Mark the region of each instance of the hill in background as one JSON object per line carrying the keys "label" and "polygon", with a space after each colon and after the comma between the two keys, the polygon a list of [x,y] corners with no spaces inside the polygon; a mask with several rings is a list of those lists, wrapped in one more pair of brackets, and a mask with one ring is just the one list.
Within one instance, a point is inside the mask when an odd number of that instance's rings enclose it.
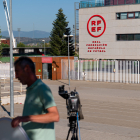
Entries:
{"label": "hill in background", "polygon": [[[44,43],[42,40],[45,40],[45,44],[46,43],[48,43],[50,39],[48,38],[32,38],[24,37],[20,37],[20,42],[21,42],[27,45],[32,44],[40,44]],[[17,42],[18,44],[19,42],[19,37],[15,37]]]}
{"label": "hill in background", "polygon": [[[48,32],[36,30],[32,31],[23,31],[17,32],[19,31],[13,31],[14,37],[19,37],[19,33],[20,33],[20,37],[34,38],[48,38],[50,35],[50,33]],[[1,34],[2,36],[9,37],[9,35],[8,31],[2,31]]]}
{"label": "hill in background", "polygon": [[[44,39],[47,44],[50,40],[49,35],[50,37],[50,33],[48,32],[36,30],[33,31],[26,32],[24,31],[20,31],[20,42],[21,42],[27,45],[34,44],[34,45],[38,43],[41,44],[43,43],[42,39],[43,41]],[[2,38],[9,38],[9,34],[8,31],[3,31],[1,32]],[[17,31],[13,31],[14,36],[16,39],[17,43],[19,43],[19,32]],[[79,35],[77,35],[76,38],[76,42],[79,42]],[[74,41],[74,38],[73,39]]]}

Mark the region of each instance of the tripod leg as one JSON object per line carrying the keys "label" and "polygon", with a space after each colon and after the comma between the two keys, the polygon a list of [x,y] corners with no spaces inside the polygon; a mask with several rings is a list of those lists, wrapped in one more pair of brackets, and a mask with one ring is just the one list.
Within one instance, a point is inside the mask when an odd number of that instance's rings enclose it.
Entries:
{"label": "tripod leg", "polygon": [[76,131],[78,130],[75,128],[73,128],[73,132],[71,140],[78,140]]}
{"label": "tripod leg", "polygon": [[76,140],[78,140],[78,124],[76,129],[75,127],[76,131]]}
{"label": "tripod leg", "polygon": [[71,129],[69,127],[68,136],[67,134],[67,139],[65,140],[68,140],[69,134]]}
{"label": "tripod leg", "polygon": [[71,139],[72,140],[76,140],[75,135],[73,135]]}

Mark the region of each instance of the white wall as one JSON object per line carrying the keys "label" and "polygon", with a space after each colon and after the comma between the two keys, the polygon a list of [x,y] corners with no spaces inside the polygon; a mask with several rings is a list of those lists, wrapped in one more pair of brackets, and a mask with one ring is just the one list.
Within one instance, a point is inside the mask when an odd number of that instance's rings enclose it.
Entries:
{"label": "white wall", "polygon": [[[79,57],[82,58],[88,58],[107,59],[140,59],[140,41],[117,41],[116,38],[116,34],[125,34],[140,33],[140,19],[127,19],[121,20],[123,19],[117,20],[116,17],[116,13],[121,12],[133,12],[140,11],[140,4],[132,4],[134,5],[109,6],[101,7],[85,8],[79,9]],[[87,23],[90,17],[97,14],[100,15],[105,19],[106,23],[106,29],[103,35],[97,38],[93,37],[88,33],[87,28]],[[100,41],[103,45],[103,43],[107,44],[106,48],[105,49],[106,52],[88,52],[88,46],[85,45],[90,43],[91,45],[92,41]]]}

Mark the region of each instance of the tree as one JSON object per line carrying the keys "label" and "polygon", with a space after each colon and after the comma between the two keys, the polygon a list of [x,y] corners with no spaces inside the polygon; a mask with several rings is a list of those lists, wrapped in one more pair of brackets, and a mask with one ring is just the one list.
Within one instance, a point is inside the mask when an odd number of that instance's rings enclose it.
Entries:
{"label": "tree", "polygon": [[2,48],[6,48],[11,47],[7,44],[2,43],[2,45],[1,43]]}
{"label": "tree", "polygon": [[[69,37],[69,54],[70,56],[74,56],[75,54],[73,42],[72,37]],[[68,37],[66,37],[67,46],[66,44],[64,48],[63,47],[64,52],[67,52],[67,53],[64,54],[67,55],[68,54]],[[66,28],[65,36],[66,35],[71,35],[71,30],[70,32],[71,29],[70,28]]]}
{"label": "tree", "polygon": [[26,48],[25,44],[24,44],[20,42],[20,43],[17,44],[18,49],[20,47],[24,48],[25,46]]}
{"label": "tree", "polygon": [[[68,22],[66,20],[67,17],[63,14],[63,11],[61,7],[58,11],[58,14],[56,14],[56,18],[57,17],[55,21],[51,24],[53,24],[53,28],[50,35],[50,43],[49,41],[51,48],[51,55],[62,56],[67,56],[68,54],[68,38],[64,38],[64,35],[70,35],[71,33],[70,28],[66,27],[68,26]],[[74,55],[74,52],[72,48],[73,44],[71,43],[73,42],[71,38],[69,38],[70,40],[69,39],[70,46],[69,44],[70,51],[70,55]]]}

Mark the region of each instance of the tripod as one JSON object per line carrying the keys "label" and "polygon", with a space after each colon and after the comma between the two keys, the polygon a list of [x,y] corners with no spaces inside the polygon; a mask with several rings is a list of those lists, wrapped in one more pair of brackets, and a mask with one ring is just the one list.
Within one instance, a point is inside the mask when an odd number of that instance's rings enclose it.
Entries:
{"label": "tripod", "polygon": [[70,127],[68,132],[67,139],[65,140],[68,140],[68,138],[71,130],[72,135],[71,140],[78,140],[78,135],[77,134],[78,128],[76,124],[77,123],[76,116],[72,116],[68,117],[69,119],[69,127]]}

